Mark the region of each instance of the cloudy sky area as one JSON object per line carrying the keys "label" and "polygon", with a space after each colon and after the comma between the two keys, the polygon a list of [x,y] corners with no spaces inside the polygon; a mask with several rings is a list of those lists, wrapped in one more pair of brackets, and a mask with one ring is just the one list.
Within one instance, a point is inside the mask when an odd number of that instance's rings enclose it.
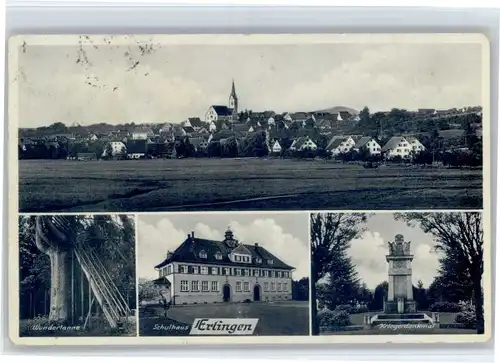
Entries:
{"label": "cloudy sky area", "polygon": [[187,238],[187,234],[193,231],[197,237],[222,241],[228,226],[230,226],[237,240],[245,244],[251,244],[258,243],[286,263],[296,268],[292,275],[293,279],[298,279],[309,276],[308,218],[306,214],[269,215],[265,214],[242,214],[234,215],[209,213],[211,214],[182,214],[165,216],[159,215],[141,215],[138,224],[138,277],[143,278],[158,278],[158,273],[154,270],[154,266],[162,262],[166,256],[168,251],[173,251]]}
{"label": "cloudy sky area", "polygon": [[344,43],[338,44],[256,45],[155,45],[151,53],[142,55],[137,45],[129,46],[101,46],[83,45],[86,59],[76,46],[52,46],[26,45],[26,52],[19,52],[20,127],[36,127],[57,122],[86,125],[99,122],[115,123],[134,122],[179,122],[191,116],[203,117],[210,104],[227,104],[232,78],[235,79],[241,109],[285,111],[316,110],[340,105],[360,109],[367,105],[372,111],[396,108],[444,108],[481,105],[481,45],[471,43],[419,44],[401,43],[383,44]]}
{"label": "cloudy sky area", "polygon": [[378,213],[368,219],[366,232],[358,239],[352,241],[349,253],[361,279],[365,282],[370,289],[374,289],[380,282],[388,280],[388,264],[385,257],[389,252],[388,242],[392,242],[397,234],[402,234],[406,241],[411,241],[411,248],[414,255],[414,259],[412,263],[412,282],[416,286],[419,279],[423,281],[424,287],[428,287],[436,275],[439,267],[439,256],[436,252],[431,252],[433,245],[433,237],[429,234],[424,233],[419,227],[408,227],[405,222],[399,221],[395,221],[392,213]]}

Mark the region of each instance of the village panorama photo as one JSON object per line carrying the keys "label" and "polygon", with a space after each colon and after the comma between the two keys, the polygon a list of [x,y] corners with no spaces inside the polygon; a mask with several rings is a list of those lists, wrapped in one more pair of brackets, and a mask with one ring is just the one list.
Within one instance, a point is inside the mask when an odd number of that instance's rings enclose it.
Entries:
{"label": "village panorama photo", "polygon": [[239,211],[409,209],[483,209],[483,165],[488,159],[488,113],[488,47],[483,38],[469,34],[430,35],[300,35],[118,36],[15,37],[11,42],[10,127],[18,131],[17,143],[9,148],[19,158],[11,173],[18,173],[18,211],[27,212]]}

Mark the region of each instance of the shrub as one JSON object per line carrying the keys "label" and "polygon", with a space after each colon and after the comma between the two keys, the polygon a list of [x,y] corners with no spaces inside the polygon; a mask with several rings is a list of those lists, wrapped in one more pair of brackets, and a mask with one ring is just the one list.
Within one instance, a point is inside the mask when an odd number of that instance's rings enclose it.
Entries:
{"label": "shrub", "polygon": [[349,313],[350,314],[356,314],[365,313],[369,311],[369,310],[367,306],[360,306],[358,307],[346,304],[342,305],[338,305],[335,309],[335,311],[345,311]]}
{"label": "shrub", "polygon": [[351,322],[349,313],[345,311],[325,311],[318,315],[319,321],[319,325],[322,327],[333,327],[346,326],[351,325]]}
{"label": "shrub", "polygon": [[476,316],[475,312],[471,311],[466,311],[459,313],[455,318],[455,322],[460,324],[464,324],[466,328],[468,328],[472,329],[476,328],[477,322]]}
{"label": "shrub", "polygon": [[446,302],[436,302],[430,306],[430,311],[435,312],[460,312],[460,305],[456,303]]}
{"label": "shrub", "polygon": [[455,322],[460,324],[464,324],[466,328],[474,329],[477,325],[477,319],[474,305],[470,304],[462,303],[461,305],[460,303],[461,311],[455,318]]}
{"label": "shrub", "polygon": [[250,303],[253,301],[249,299],[246,299],[242,302],[246,303]]}

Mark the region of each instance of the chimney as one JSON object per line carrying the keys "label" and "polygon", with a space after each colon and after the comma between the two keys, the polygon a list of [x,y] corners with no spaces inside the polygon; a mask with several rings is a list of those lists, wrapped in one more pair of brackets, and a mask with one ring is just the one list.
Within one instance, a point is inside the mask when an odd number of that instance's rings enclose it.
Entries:
{"label": "chimney", "polygon": [[191,237],[194,239],[195,234],[193,230],[191,233]]}
{"label": "chimney", "polygon": [[259,247],[258,243],[255,243],[254,245],[255,247]]}

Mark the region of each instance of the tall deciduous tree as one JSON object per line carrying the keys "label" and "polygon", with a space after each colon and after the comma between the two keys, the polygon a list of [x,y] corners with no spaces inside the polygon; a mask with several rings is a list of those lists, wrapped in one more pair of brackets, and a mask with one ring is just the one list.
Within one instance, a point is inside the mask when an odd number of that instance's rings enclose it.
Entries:
{"label": "tall deciduous tree", "polygon": [[[484,334],[484,320],[482,282],[482,275],[484,270],[483,251],[483,226],[481,213],[475,212],[446,212],[444,213],[399,213],[395,215],[396,219],[404,220],[410,225],[417,225],[421,227],[424,232],[432,234],[434,237],[436,250],[441,251],[446,258],[450,258],[459,266],[466,270],[470,276],[473,290],[476,310],[477,326],[477,334]],[[442,269],[451,268],[448,264],[441,262]]]}
{"label": "tall deciduous tree", "polygon": [[362,225],[367,220],[367,215],[363,213],[319,213],[310,215],[311,236],[311,280],[312,278],[311,290],[313,325],[313,335],[319,334],[319,328],[315,317],[317,313],[316,296],[316,285],[319,280],[333,273],[332,279],[341,279],[339,266],[344,266],[343,271],[347,273],[352,273],[352,265],[350,260],[346,253],[351,241],[359,236],[363,230]]}

